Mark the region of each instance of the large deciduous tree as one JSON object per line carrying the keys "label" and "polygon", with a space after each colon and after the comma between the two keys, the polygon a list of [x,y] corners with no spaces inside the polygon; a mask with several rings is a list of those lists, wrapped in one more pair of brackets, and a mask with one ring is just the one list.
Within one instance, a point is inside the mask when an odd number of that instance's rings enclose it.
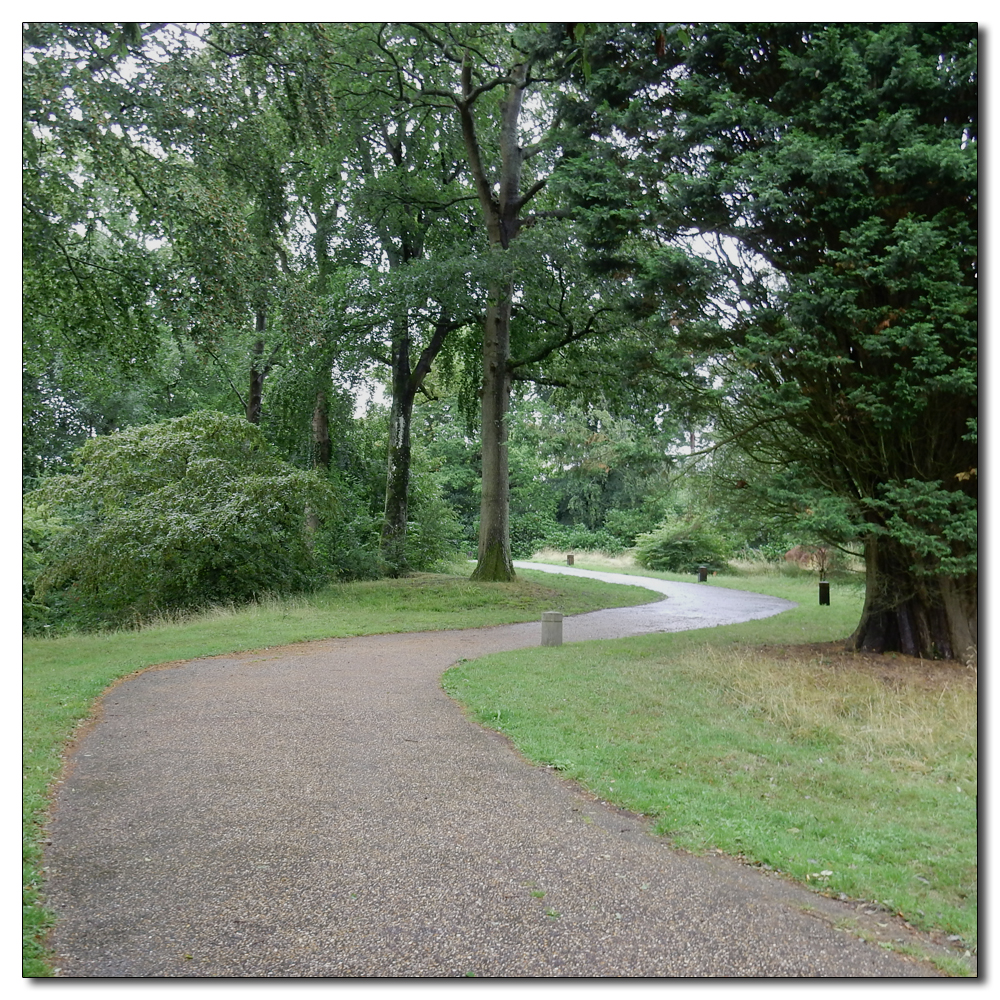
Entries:
{"label": "large deciduous tree", "polygon": [[24,247],[25,339],[32,347],[32,365],[55,354],[76,364],[98,356],[116,375],[147,372],[168,329],[184,344],[197,343],[207,356],[219,359],[237,334],[250,341],[246,351],[247,382],[235,391],[250,422],[259,421],[262,380],[274,352],[264,353],[264,327],[273,324],[288,280],[279,263],[288,226],[283,178],[287,144],[281,118],[261,102],[260,86],[243,85],[235,60],[212,60],[185,28],[158,23],[89,23],[27,24],[24,30]]}
{"label": "large deciduous tree", "polygon": [[530,306],[529,284],[542,272],[558,273],[544,247],[525,246],[524,233],[566,214],[554,205],[541,203],[556,161],[559,125],[551,100],[553,85],[565,75],[564,54],[547,28],[535,25],[479,24],[431,25],[385,25],[378,29],[379,47],[400,96],[422,113],[428,111],[458,124],[464,149],[464,172],[478,201],[485,248],[474,233],[468,243],[476,255],[485,313],[482,326],[480,422],[482,477],[478,560],[473,579],[508,580],[514,576],[510,545],[510,478],[506,421],[514,378],[526,378],[560,350],[600,330],[612,307],[595,295],[590,301],[590,317],[561,312],[558,322],[527,321],[516,332],[512,321],[520,299]]}
{"label": "large deciduous tree", "polygon": [[[848,643],[855,649],[974,659],[977,641],[977,33],[976,24],[768,24],[589,27],[583,49],[593,103],[579,118],[594,135],[604,134],[609,157],[578,161],[578,193],[595,220],[607,217],[611,236],[631,205],[631,219],[674,235],[720,238],[730,250],[730,316],[715,327],[710,344],[723,357],[717,432],[745,442],[757,457],[783,468],[786,511],[837,541],[863,540],[868,575],[863,617]],[[642,151],[626,171],[636,197],[629,205],[611,198],[604,207],[592,194],[625,142]],[[604,249],[610,259],[620,247],[613,238]]]}
{"label": "large deciduous tree", "polygon": [[[216,61],[228,62],[239,79],[261,90],[262,105],[283,124],[288,147],[282,169],[291,236],[298,235],[298,254],[281,259],[285,269],[313,275],[312,292],[325,315],[306,350],[290,330],[297,366],[308,356],[326,360],[327,372],[338,356],[366,368],[373,360],[388,366],[391,398],[381,550],[386,569],[394,575],[405,571],[411,460],[410,428],[413,402],[448,335],[468,319],[471,298],[462,291],[467,279],[454,268],[455,226],[460,223],[462,240],[467,232],[464,204],[475,197],[461,182],[460,134],[408,99],[393,83],[399,74],[428,72],[418,53],[394,51],[377,25],[273,22],[265,25],[214,25],[206,34]],[[317,460],[323,465],[322,430],[325,412],[322,388],[318,389],[314,414]],[[442,257],[449,271],[441,272]]]}

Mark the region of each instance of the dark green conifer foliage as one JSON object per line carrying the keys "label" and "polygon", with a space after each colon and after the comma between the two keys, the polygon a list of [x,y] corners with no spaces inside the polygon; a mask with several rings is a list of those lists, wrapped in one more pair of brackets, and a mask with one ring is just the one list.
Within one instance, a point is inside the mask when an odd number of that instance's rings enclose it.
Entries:
{"label": "dark green conifer foliage", "polygon": [[[719,274],[729,285],[712,324],[693,325],[687,334],[717,354],[716,435],[740,441],[762,464],[758,481],[741,485],[763,499],[775,480],[766,470],[784,469],[780,503],[810,534],[819,528],[833,541],[863,540],[867,565],[867,602],[851,644],[860,649],[973,659],[977,641],[977,29],[975,24],[761,24],[594,26],[584,37],[588,100],[570,107],[580,133],[601,141],[601,156],[585,151],[572,165],[577,200],[591,224],[591,245],[608,268],[628,265],[627,233],[638,227],[678,246],[684,237],[722,238]],[[672,286],[673,276],[648,272],[649,295]],[[628,191],[628,197],[606,198],[608,190]]]}

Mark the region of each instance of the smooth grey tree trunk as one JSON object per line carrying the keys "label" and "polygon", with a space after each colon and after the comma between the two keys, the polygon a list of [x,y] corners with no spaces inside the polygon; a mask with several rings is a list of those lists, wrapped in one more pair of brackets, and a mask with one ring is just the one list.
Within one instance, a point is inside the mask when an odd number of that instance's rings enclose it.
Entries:
{"label": "smooth grey tree trunk", "polygon": [[471,578],[486,581],[509,580],[515,576],[510,547],[509,512],[509,475],[506,419],[509,407],[510,383],[508,364],[510,349],[510,325],[512,286],[508,284],[491,289],[484,330],[483,349],[483,364],[484,378],[481,415],[482,487],[478,561]]}

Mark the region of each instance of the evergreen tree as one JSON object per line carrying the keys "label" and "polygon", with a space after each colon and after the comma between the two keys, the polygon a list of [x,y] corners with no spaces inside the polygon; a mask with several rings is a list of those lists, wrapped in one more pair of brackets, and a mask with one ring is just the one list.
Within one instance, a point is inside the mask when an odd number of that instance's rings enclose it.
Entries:
{"label": "evergreen tree", "polygon": [[[719,358],[716,434],[739,441],[767,467],[782,469],[785,510],[834,541],[864,541],[868,595],[852,648],[973,659],[977,641],[977,32],[975,24],[766,24],[586,26],[578,55],[587,72],[589,100],[572,106],[581,134],[600,141],[602,154],[576,158],[576,198],[591,220],[591,244],[607,267],[628,266],[625,231],[638,224],[680,247],[716,243],[725,302],[717,302],[718,322],[692,326],[688,333]],[[647,276],[650,295],[675,280],[668,270]],[[625,165],[621,153],[626,143],[642,153]],[[763,484],[747,479],[747,497]]]}

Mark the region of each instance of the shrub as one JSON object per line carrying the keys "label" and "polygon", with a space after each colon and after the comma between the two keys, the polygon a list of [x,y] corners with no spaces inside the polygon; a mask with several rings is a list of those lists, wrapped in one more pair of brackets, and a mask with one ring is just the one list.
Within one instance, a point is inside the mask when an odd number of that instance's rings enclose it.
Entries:
{"label": "shrub", "polygon": [[45,552],[60,535],[67,530],[67,526],[52,514],[46,506],[24,506],[22,514],[22,628],[25,633],[40,633],[51,627],[51,617],[49,609],[40,601],[36,599],[36,581],[45,568]]}
{"label": "shrub", "polygon": [[598,551],[611,555],[617,555],[624,551],[621,541],[608,531],[601,529],[592,530],[582,525],[560,525],[549,531],[544,540],[544,546],[565,550]]}
{"label": "shrub", "polygon": [[440,497],[437,485],[429,474],[416,474],[411,481],[411,500],[405,547],[407,565],[411,570],[422,571],[429,570],[438,563],[455,557],[462,547],[463,528],[451,507]]}
{"label": "shrub", "polygon": [[321,547],[317,548],[317,557],[321,559],[330,577],[342,581],[379,579],[385,572],[385,566],[380,554],[381,512],[376,514],[370,510],[365,487],[355,477],[333,473],[333,482],[338,501],[337,508],[331,521],[329,531],[324,534]]}
{"label": "shrub", "polygon": [[614,537],[623,549],[634,545],[639,535],[655,531],[657,526],[662,523],[665,513],[663,499],[654,497],[647,499],[638,506],[623,509],[615,507],[606,513],[603,530]]}
{"label": "shrub", "polygon": [[724,539],[699,521],[682,521],[663,525],[654,531],[639,536],[636,543],[635,554],[636,561],[642,566],[651,570],[695,574],[699,565],[705,565],[711,570],[721,570],[726,568],[729,551]]}
{"label": "shrub", "polygon": [[313,472],[297,469],[276,458],[256,427],[242,419],[213,412],[199,412],[157,424],[136,427],[90,441],[74,454],[74,473],[51,477],[25,498],[29,509],[56,511],[68,527],[37,555],[44,566],[34,580],[34,600],[77,627],[117,624],[158,612],[247,599],[265,592],[290,592],[310,587],[324,579],[326,557],[334,542],[329,533],[337,509],[331,482]]}

